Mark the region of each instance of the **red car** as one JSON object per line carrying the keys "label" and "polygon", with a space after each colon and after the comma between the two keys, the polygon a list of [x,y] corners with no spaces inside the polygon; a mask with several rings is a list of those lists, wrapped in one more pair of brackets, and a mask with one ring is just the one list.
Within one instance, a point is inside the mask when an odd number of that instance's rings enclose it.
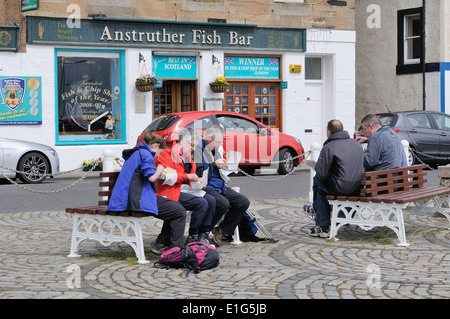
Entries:
{"label": "red car", "polygon": [[[225,152],[235,151],[241,153],[242,157],[239,165],[241,169],[249,174],[253,174],[258,167],[265,166],[270,166],[272,162],[283,161],[278,164],[278,173],[284,175],[291,172],[302,162],[304,154],[304,149],[299,140],[289,135],[276,131],[248,116],[237,113],[221,111],[198,111],[196,112],[190,112],[174,113],[156,118],[147,128],[153,132],[162,136],[170,146],[176,138],[177,133],[181,128],[188,127],[192,127],[203,134],[205,130],[214,125],[220,125],[225,132],[223,145]],[[138,138],[137,143],[140,144],[143,140],[143,132]]]}

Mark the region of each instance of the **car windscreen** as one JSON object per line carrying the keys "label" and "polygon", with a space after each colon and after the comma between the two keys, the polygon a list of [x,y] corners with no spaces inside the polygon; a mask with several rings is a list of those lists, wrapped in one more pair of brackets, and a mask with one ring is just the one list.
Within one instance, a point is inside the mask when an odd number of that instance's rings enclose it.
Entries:
{"label": "car windscreen", "polygon": [[167,129],[173,125],[173,124],[179,120],[179,117],[174,115],[169,115],[165,116],[162,116],[156,119],[152,122],[151,123],[148,128],[152,132],[162,131]]}
{"label": "car windscreen", "polygon": [[382,126],[393,126],[394,115],[392,114],[379,114],[378,116]]}

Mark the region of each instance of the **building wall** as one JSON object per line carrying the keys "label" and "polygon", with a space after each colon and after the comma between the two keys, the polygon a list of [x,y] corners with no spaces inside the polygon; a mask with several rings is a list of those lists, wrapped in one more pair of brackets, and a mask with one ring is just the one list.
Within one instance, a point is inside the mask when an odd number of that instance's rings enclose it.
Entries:
{"label": "building wall", "polygon": [[[161,1],[123,0],[119,1],[81,0],[40,0],[40,10],[20,13],[20,7],[16,6],[17,11],[7,19],[4,15],[0,17],[0,24],[11,24],[18,20],[21,26],[21,42],[18,53],[0,53],[0,63],[3,67],[0,76],[42,76],[42,125],[31,126],[9,125],[2,127],[2,136],[22,139],[25,135],[28,140],[39,142],[55,147],[61,159],[61,170],[65,171],[80,167],[82,160],[99,158],[104,148],[111,148],[116,156],[120,157],[123,149],[134,146],[138,136],[152,120],[152,95],[137,92],[134,85],[134,74],[140,74],[138,61],[140,52],[147,60],[148,71],[151,72],[151,59],[153,50],[149,48],[118,48],[125,51],[126,81],[126,112],[127,144],[115,145],[73,145],[55,146],[56,89],[55,76],[55,45],[26,45],[25,15],[67,17],[72,13],[66,10],[70,4],[78,5],[81,10],[81,17],[101,13],[109,17],[206,22],[208,18],[227,19],[227,23],[254,24],[261,26],[271,26],[301,28],[307,28],[307,52],[275,52],[282,55],[282,80],[288,82],[288,89],[282,90],[283,112],[283,132],[294,136],[303,141],[307,140],[304,129],[308,126],[309,119],[305,109],[305,73],[289,73],[289,64],[301,64],[304,69],[305,56],[323,57],[324,79],[323,110],[321,119],[322,139],[314,142],[324,143],[326,123],[334,117],[344,121],[344,126],[352,135],[354,131],[355,111],[355,37],[353,11],[355,0],[347,1],[347,6],[331,6],[324,0],[306,0],[304,4],[275,3],[271,0],[262,0],[256,4],[252,1],[217,1],[185,0]],[[198,102],[201,110],[203,98],[217,97],[209,88],[209,84],[216,72],[211,62],[213,53],[221,62],[228,52],[223,50],[206,50],[201,51],[201,60],[198,67]],[[136,96],[143,96],[145,100],[145,113],[136,113]],[[269,52],[260,50],[255,51],[239,51],[243,54],[263,55]],[[0,4],[0,9],[18,1],[7,0]],[[107,47],[89,47],[88,49],[107,49]],[[303,147],[308,151],[311,146],[309,142]]]}
{"label": "building wall", "polygon": [[101,14],[108,17],[121,18],[179,21],[207,22],[208,18],[219,19],[225,19],[227,23],[250,24],[261,26],[269,26],[318,29],[355,30],[354,14],[355,0],[346,0],[346,6],[331,5],[325,0],[306,0],[302,3],[292,3],[274,2],[274,0],[262,0],[257,2],[246,0],[141,0],[40,0],[39,10],[20,12],[20,0],[3,0],[0,4],[0,12],[10,12],[10,14],[0,16],[0,25],[12,25],[15,21],[21,25],[20,52],[26,51],[26,26],[25,19],[27,15],[56,17],[70,17],[79,14],[83,18]]}
{"label": "building wall", "polygon": [[[423,88],[422,73],[400,75],[396,74],[397,58],[397,14],[398,10],[420,7],[422,6],[422,0],[392,0],[386,1],[358,0],[355,9],[355,19],[357,37],[356,58],[356,124],[367,114],[379,112],[419,109],[423,109]],[[440,41],[441,37],[440,30],[440,0],[436,1],[427,1],[426,24],[426,63],[437,63],[441,61]],[[440,110],[440,72],[433,72],[426,75],[427,110]],[[370,28],[368,22],[374,17],[371,5],[377,5],[380,9],[380,27]]]}

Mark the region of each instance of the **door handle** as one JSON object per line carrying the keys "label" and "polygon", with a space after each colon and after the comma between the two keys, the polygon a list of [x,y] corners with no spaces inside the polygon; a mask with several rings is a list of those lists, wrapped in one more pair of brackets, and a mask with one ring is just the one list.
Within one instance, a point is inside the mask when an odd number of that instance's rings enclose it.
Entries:
{"label": "door handle", "polygon": [[441,132],[440,136],[444,136],[443,137],[447,136],[447,133],[445,132]]}
{"label": "door handle", "polygon": [[418,133],[418,131],[414,129],[410,130],[410,133]]}

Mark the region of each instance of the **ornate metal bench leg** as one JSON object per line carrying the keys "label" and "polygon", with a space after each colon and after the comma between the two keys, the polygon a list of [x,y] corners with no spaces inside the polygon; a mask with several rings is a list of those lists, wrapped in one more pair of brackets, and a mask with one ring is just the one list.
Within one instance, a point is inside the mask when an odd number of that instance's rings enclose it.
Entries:
{"label": "ornate metal bench leg", "polygon": [[142,230],[141,224],[139,220],[136,221],[134,221],[135,225],[136,243],[136,247],[131,246],[135,249],[136,255],[138,259],[139,264],[149,264],[149,260],[148,262],[145,257],[143,241]]}
{"label": "ornate metal bench leg", "polygon": [[[406,235],[405,231],[403,213],[403,208],[400,206],[396,206],[398,207],[393,208],[397,210],[396,217],[397,215],[398,227],[397,225],[398,232],[394,230],[397,234],[400,244],[398,244],[398,246],[405,247],[411,246],[410,245],[406,240]],[[393,226],[389,228],[393,229]]]}
{"label": "ornate metal bench leg", "polygon": [[[438,213],[446,217],[449,222],[450,222],[450,195],[447,195],[439,197],[439,206],[438,204],[439,209]],[[450,226],[447,227],[450,229]]]}
{"label": "ornate metal bench leg", "polygon": [[78,235],[78,230],[79,220],[80,220],[79,216],[75,214],[76,215],[72,215],[73,221],[72,237],[71,244],[70,254],[66,257],[75,258],[81,257],[81,255],[77,254],[78,249],[78,245],[80,244],[83,239],[80,239]]}
{"label": "ornate metal bench leg", "polygon": [[330,203],[332,202],[329,203],[333,205],[332,206],[331,223],[330,228],[329,238],[334,240],[336,241],[340,240],[336,237],[337,234],[339,222],[338,221],[338,214],[340,210],[341,204],[340,204],[337,202]]}
{"label": "ornate metal bench leg", "polygon": [[330,203],[333,207],[331,221],[330,238],[337,240],[336,236],[339,228],[346,224],[356,225],[367,231],[372,229],[375,227],[388,227],[395,232],[400,242],[399,246],[409,246],[406,240],[403,215],[403,209],[402,205],[389,205],[381,203],[344,202],[342,201],[330,201]]}

